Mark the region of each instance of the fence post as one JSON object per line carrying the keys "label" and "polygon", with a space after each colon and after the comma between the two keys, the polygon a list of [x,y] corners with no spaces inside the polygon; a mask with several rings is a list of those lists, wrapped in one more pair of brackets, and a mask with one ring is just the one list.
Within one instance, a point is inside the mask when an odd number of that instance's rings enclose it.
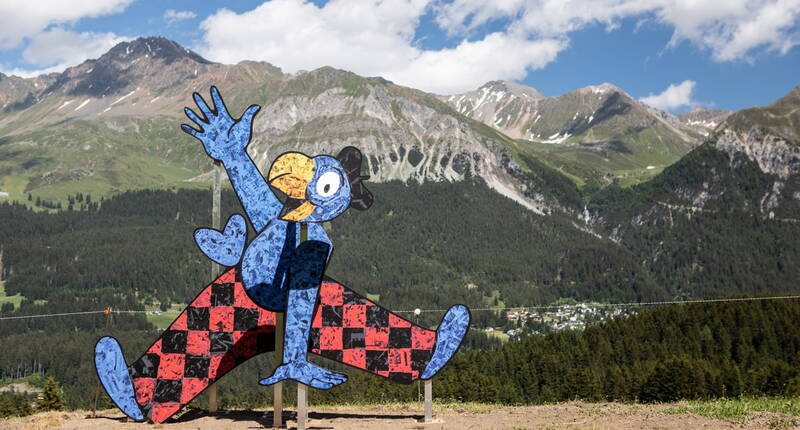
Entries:
{"label": "fence post", "polygon": [[[297,382],[297,430],[306,430],[306,427],[308,419],[307,396],[308,392],[308,387],[304,384]],[[305,223],[300,223],[300,244],[308,240],[308,225]]]}
{"label": "fence post", "polygon": [[[221,196],[221,163],[218,161],[214,161],[213,168],[212,210],[212,228],[220,230]],[[215,381],[208,389],[208,406],[210,412],[217,412],[217,385]],[[211,279],[214,280],[219,274],[220,268],[218,264],[212,261],[211,266]]]}
{"label": "fence post", "polygon": [[[284,312],[276,312],[275,329],[275,348],[276,366],[280,366],[282,363],[283,348],[284,328]],[[277,428],[282,427],[282,413],[283,409],[282,398],[282,392],[283,382],[278,382],[273,385],[273,427]]]}
{"label": "fence post", "polygon": [[[105,336],[109,336],[109,323],[111,311],[111,307],[109,307],[103,310],[104,317],[105,315],[104,330]],[[100,392],[101,388],[101,384],[99,378],[98,379],[93,408],[93,417],[96,417],[97,405],[99,401]]]}
{"label": "fence post", "polygon": [[424,381],[424,392],[425,396],[424,409],[424,422],[429,423],[433,421],[432,416],[432,383],[431,379],[429,379]]}

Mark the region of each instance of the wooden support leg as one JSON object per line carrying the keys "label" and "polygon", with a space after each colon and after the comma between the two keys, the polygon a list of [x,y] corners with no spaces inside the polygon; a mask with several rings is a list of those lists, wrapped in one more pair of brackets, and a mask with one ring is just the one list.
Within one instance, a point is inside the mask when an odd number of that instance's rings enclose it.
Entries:
{"label": "wooden support leg", "polygon": [[425,398],[424,403],[424,422],[428,423],[432,422],[432,381],[429,379],[424,381],[424,394]]}
{"label": "wooden support leg", "polygon": [[[282,418],[283,406],[282,401],[283,383],[279,382],[273,385],[274,389],[273,404],[273,427],[278,428],[283,426]],[[284,313],[277,312],[276,315],[276,323],[275,327],[276,331],[275,342],[275,348],[276,366],[281,365],[283,353],[284,323]]]}
{"label": "wooden support leg", "polygon": [[306,430],[307,426],[308,417],[307,400],[307,394],[308,388],[305,384],[298,383],[297,388],[297,430]]}
{"label": "wooden support leg", "polygon": [[215,383],[208,387],[208,408],[210,412],[215,412],[218,410],[217,401],[217,387]]}
{"label": "wooden support leg", "polygon": [[[222,167],[220,161],[215,161],[213,167],[212,205],[212,228],[220,230],[221,206],[221,171]],[[218,410],[217,403],[217,386],[214,382],[208,389],[208,407],[210,412],[215,412]],[[211,264],[211,280],[215,279],[219,274],[220,266],[213,261]]]}

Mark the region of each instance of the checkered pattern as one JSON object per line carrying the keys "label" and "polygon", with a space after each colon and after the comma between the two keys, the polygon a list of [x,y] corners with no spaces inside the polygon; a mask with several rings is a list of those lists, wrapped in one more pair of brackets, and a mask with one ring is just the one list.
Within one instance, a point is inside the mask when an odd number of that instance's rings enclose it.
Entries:
{"label": "checkered pattern", "polygon": [[330,279],[326,279],[322,284],[319,304],[313,320],[309,345],[312,353],[368,371],[396,382],[409,383],[417,379],[430,360],[435,344],[436,332],[417,326],[381,307]]}
{"label": "checkered pattern", "polygon": [[216,380],[246,360],[261,353],[274,350],[275,336],[275,313],[258,307],[247,295],[241,281],[237,280],[233,269],[222,275],[199,295],[194,300],[147,351],[143,356],[129,367],[135,390],[137,402],[150,421],[157,423],[162,422],[171,416]]}
{"label": "checkered pattern", "polygon": [[[148,350],[128,368],[134,384],[136,399],[146,417],[152,422],[161,423],[173,415],[215,381],[246,360],[261,353],[275,350],[275,313],[259,307],[247,295],[237,271],[230,269],[202,291]],[[397,382],[409,383],[417,379],[430,360],[435,343],[436,332],[417,326],[379,306],[331,279],[325,279],[320,289],[320,300],[315,311],[309,342],[310,352],[361,369]]]}

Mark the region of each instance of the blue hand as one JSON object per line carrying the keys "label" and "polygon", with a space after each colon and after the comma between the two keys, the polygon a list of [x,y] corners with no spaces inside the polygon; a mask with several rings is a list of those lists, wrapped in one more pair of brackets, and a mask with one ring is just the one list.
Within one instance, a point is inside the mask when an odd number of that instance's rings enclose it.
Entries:
{"label": "blue hand", "polygon": [[245,243],[247,230],[244,218],[238,214],[234,214],[229,219],[225,227],[223,232],[208,228],[200,228],[195,230],[194,237],[196,243],[203,253],[212,260],[223,266],[230,267],[237,265],[241,258]]}
{"label": "blue hand", "polygon": [[257,105],[250,105],[239,120],[234,120],[229,113],[216,87],[212,86],[210,90],[215,109],[210,108],[202,97],[197,93],[193,93],[193,97],[203,117],[198,116],[192,109],[184,108],[185,114],[199,130],[187,124],[181,124],[182,130],[200,140],[209,156],[216,160],[225,162],[234,156],[243,154],[251,138],[252,122],[255,115],[261,108]]}
{"label": "blue hand", "polygon": [[319,389],[328,389],[347,381],[346,375],[330,371],[305,361],[297,361],[283,364],[276,369],[271,377],[263,379],[259,382],[262,385],[270,385],[286,379],[291,379],[312,387]]}
{"label": "blue hand", "polygon": [[203,117],[186,107],[184,112],[197,128],[184,124],[180,125],[183,131],[193,136],[202,142],[206,151],[210,157],[223,163],[229,178],[256,232],[261,232],[271,220],[277,217],[283,205],[275,196],[268,186],[264,178],[246,152],[246,148],[252,136],[252,123],[254,117],[261,107],[257,105],[251,105],[238,120],[234,120],[230,115],[216,87],[211,86],[211,95],[214,105],[214,109],[209,108],[204,99],[196,92],[192,95]]}

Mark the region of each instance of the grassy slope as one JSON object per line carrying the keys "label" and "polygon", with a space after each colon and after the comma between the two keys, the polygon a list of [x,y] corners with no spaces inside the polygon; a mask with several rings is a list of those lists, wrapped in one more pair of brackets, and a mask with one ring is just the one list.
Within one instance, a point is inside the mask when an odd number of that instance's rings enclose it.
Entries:
{"label": "grassy slope", "polygon": [[5,281],[0,281],[0,306],[6,303],[11,303],[14,305],[15,309],[19,307],[23,297],[21,294],[16,294],[10,296],[6,294],[5,287]]}
{"label": "grassy slope", "polygon": [[106,122],[94,121],[74,121],[61,127],[51,127],[12,137],[0,144],[0,190],[10,193],[8,200],[27,201],[27,193],[47,200],[64,201],[68,195],[78,192],[95,196],[112,194],[124,190],[137,188],[198,187],[206,185],[184,182],[202,172],[203,154],[191,139],[177,131],[174,119],[163,117],[143,119],[117,119]]}
{"label": "grassy slope", "polygon": [[[800,416],[800,398],[792,397],[740,397],[740,398],[688,401],[665,410],[666,414],[684,414],[691,413],[718,419],[730,419],[745,423],[754,415],[763,412],[783,414],[793,417]],[[797,425],[797,419],[786,419],[786,427],[777,426],[773,428],[786,428]]]}
{"label": "grassy slope", "polygon": [[[604,183],[615,181],[624,186],[634,185],[648,180],[663,170],[663,168],[674,163],[689,151],[688,145],[669,143],[658,145],[645,144],[644,147],[630,149],[633,145],[629,142],[618,142],[594,145],[582,144],[545,144],[519,140],[517,147],[541,160],[568,177],[581,186],[589,182],[600,181]],[[646,142],[659,138],[646,129],[636,138]]]}

